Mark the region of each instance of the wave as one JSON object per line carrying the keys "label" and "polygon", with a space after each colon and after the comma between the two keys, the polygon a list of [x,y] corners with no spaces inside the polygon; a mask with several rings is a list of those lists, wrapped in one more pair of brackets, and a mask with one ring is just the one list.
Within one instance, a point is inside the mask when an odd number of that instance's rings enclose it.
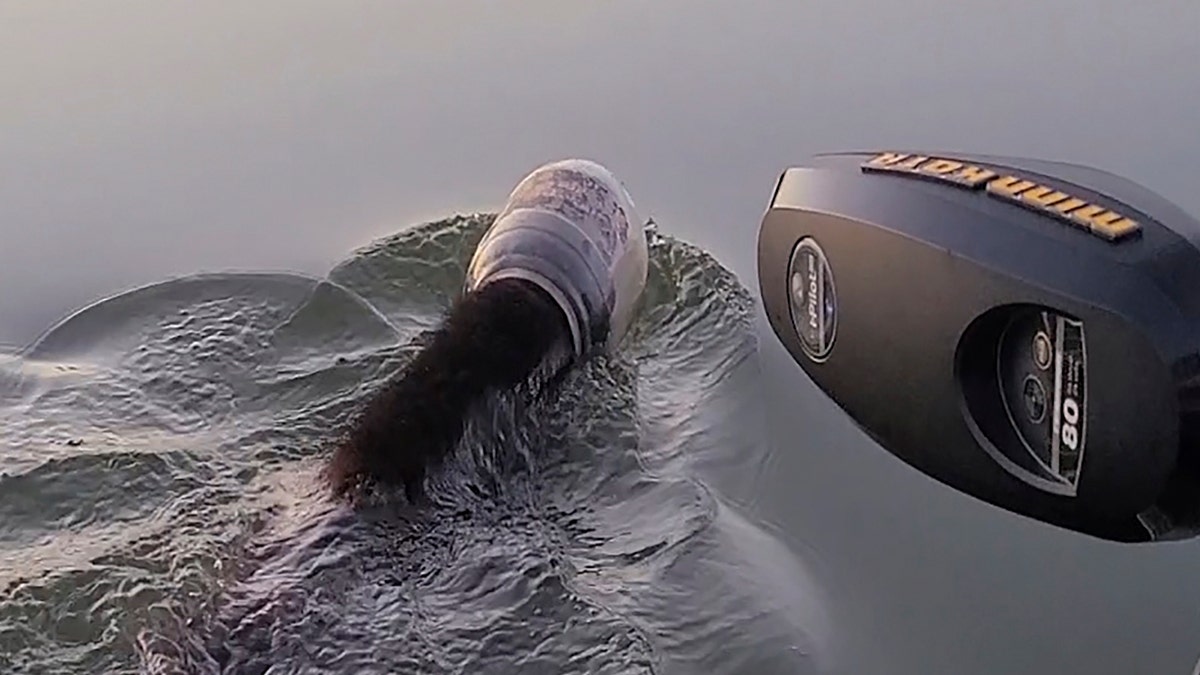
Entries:
{"label": "wave", "polygon": [[0,668],[6,672],[411,672],[534,673],[823,672],[828,628],[820,586],[789,550],[747,517],[766,458],[757,401],[751,297],[732,275],[701,250],[650,229],[650,272],[643,305],[619,356],[595,359],[570,374],[561,397],[525,410],[501,399],[471,421],[456,456],[432,478],[432,504],[419,510],[388,499],[356,512],[330,499],[319,475],[331,443],[361,402],[411,355],[461,286],[465,265],[493,215],[477,214],[424,224],[374,243],[338,265],[323,279],[274,274],[203,275],[163,282],[96,303],[63,321],[23,353],[0,361],[0,421],[8,431],[0,472]]}

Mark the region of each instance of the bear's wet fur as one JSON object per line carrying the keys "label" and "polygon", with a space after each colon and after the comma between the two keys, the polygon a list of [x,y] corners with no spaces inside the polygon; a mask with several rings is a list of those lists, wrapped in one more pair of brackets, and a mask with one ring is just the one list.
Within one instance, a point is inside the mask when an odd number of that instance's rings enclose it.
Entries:
{"label": "bear's wet fur", "polygon": [[499,279],[458,297],[420,351],[368,401],[337,446],[325,472],[337,497],[352,497],[369,483],[402,487],[411,501],[420,500],[426,471],[440,465],[462,438],[469,409],[491,391],[510,389],[527,381],[554,355],[569,352],[570,335],[564,312],[548,294],[532,283],[521,279]]}

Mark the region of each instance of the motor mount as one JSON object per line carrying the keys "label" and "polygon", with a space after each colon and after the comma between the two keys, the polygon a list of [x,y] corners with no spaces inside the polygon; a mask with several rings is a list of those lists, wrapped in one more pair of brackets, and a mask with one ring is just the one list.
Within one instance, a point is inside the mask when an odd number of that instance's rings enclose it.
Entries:
{"label": "motor mount", "polygon": [[1200,405],[1200,247],[1200,222],[1167,200],[1128,180],[1092,168],[1031,159],[925,152],[825,154],[781,174],[758,234],[758,273],[762,301],[774,333],[809,377],[883,447],[938,481],[999,507],[1058,526],[1114,541],[1137,542],[1194,536],[1200,532]]}

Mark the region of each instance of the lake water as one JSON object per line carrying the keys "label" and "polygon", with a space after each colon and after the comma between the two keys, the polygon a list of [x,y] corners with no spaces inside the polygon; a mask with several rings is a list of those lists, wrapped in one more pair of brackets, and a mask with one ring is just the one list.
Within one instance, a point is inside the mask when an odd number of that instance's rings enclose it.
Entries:
{"label": "lake water", "polygon": [[[755,231],[778,172],[818,151],[902,147],[1035,156],[1091,164],[1145,184],[1193,213],[1200,212],[1200,138],[1191,129],[1199,115],[1200,5],[1181,0],[1142,4],[1084,1],[990,5],[944,2],[684,3],[332,3],[291,1],[199,7],[153,2],[0,3],[0,345],[25,346],[68,312],[115,292],[201,271],[289,272],[322,277],[367,242],[449,214],[495,209],[518,178],[538,163],[565,156],[590,156],[613,168],[666,235],[708,251],[753,292]],[[665,668],[788,672],[791,655],[819,645],[821,663],[845,673],[1190,673],[1200,653],[1200,548],[1194,541],[1142,548],[1103,543],[996,511],[917,474],[870,442],[807,381],[757,317],[758,349],[744,367],[722,361],[741,342],[693,353],[687,345],[640,353],[641,407],[664,417],[696,386],[713,386],[722,398],[650,435],[666,455],[652,473],[729,501],[715,532],[713,598],[692,595],[651,574],[663,595],[642,598],[631,579],[602,579],[627,564],[592,560],[569,543],[539,548],[516,526],[528,547],[594,563],[603,582],[574,592],[629,619],[589,622],[579,637]],[[191,611],[161,595],[169,582],[208,588],[188,574],[213,560],[243,559],[225,550],[267,513],[265,542],[297,540],[309,483],[298,477],[317,456],[272,436],[289,420],[302,430],[350,383],[334,379],[243,425],[214,437],[167,397],[153,409],[92,394],[162,384],[148,368],[162,366],[128,342],[138,335],[181,359],[170,339],[200,340],[261,319],[264,341],[313,289],[279,277],[224,277],[236,290],[169,285],[158,300],[104,310],[98,323],[68,324],[58,365],[68,356],[107,373],[30,374],[30,363],[6,362],[13,380],[72,395],[33,409],[7,408],[4,471],[29,483],[2,488],[4,582],[27,615],[9,605],[4,643],[66,663],[143,663],[159,650],[99,654],[47,638],[46,606],[69,619],[86,607],[53,603],[72,588],[91,589],[74,599],[138,598],[136,582],[106,576],[97,566],[151,566],[151,534],[129,524],[154,517],[171,527],[201,529],[209,513],[228,535],[174,539],[148,592],[177,618]],[[654,600],[706,617],[707,636],[725,636],[730,654],[652,635],[672,613]],[[61,629],[119,646],[138,615],[104,605],[101,624]],[[213,374],[259,357],[217,350],[210,372],[176,361],[167,371],[200,391]],[[633,506],[614,487],[594,524],[621,555],[643,547],[603,528]],[[687,530],[687,493],[662,490],[647,502],[684,520],[656,533],[663,542]],[[228,494],[249,484],[254,460],[295,469],[242,503]],[[662,391],[649,374],[687,357],[722,374],[719,384],[686,369]],[[369,323],[328,338],[341,349],[381,348]],[[141,502],[112,486],[90,501],[61,486],[104,485],[118,477],[148,494]],[[287,343],[313,366],[328,325]],[[429,322],[432,306],[405,314],[401,302],[383,313],[393,321]],[[223,463],[201,452],[247,445],[255,452]],[[54,439],[87,435],[75,426],[87,411],[89,436],[81,446],[53,446]],[[214,303],[211,296],[257,298],[254,311]],[[62,470],[74,481],[39,483],[38,466]],[[674,319],[647,323],[669,337],[690,327]],[[749,609],[753,603],[764,588],[779,600],[770,612]],[[479,521],[470,519],[438,535],[458,542]],[[517,509],[530,523],[562,523],[555,514]],[[682,449],[712,455],[677,467]],[[172,332],[177,315],[183,302],[193,322]],[[127,447],[157,448],[149,465]],[[744,629],[712,623],[719,609]],[[734,584],[737,570],[749,570],[758,583]],[[103,442],[119,443],[125,454],[103,455]],[[167,453],[167,432],[188,440]],[[724,466],[748,452],[750,469]],[[167,625],[146,640],[182,634]],[[738,565],[726,555],[752,549]]]}

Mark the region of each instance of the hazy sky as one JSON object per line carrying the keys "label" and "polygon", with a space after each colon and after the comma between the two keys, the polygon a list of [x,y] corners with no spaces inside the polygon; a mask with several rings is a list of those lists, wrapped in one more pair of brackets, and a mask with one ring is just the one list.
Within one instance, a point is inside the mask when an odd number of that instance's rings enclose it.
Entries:
{"label": "hazy sky", "polygon": [[179,273],[224,268],[284,268],[320,272],[355,246],[419,220],[458,210],[495,207],[525,170],[552,157],[587,154],[611,166],[663,226],[708,246],[740,271],[750,271],[753,232],[777,172],[816,151],[906,145],[1035,155],[1094,163],[1143,181],[1192,210],[1200,210],[1192,179],[1200,173],[1200,142],[1192,129],[1200,101],[1194,64],[1200,61],[1200,5],[1186,0],[1142,4],[1086,1],[985,3],[843,1],[784,3],[767,0],[698,4],[681,0],[593,3],[322,2],[188,3],[147,0],[136,2],[0,2],[0,342],[25,342],[63,312],[104,294]]}

